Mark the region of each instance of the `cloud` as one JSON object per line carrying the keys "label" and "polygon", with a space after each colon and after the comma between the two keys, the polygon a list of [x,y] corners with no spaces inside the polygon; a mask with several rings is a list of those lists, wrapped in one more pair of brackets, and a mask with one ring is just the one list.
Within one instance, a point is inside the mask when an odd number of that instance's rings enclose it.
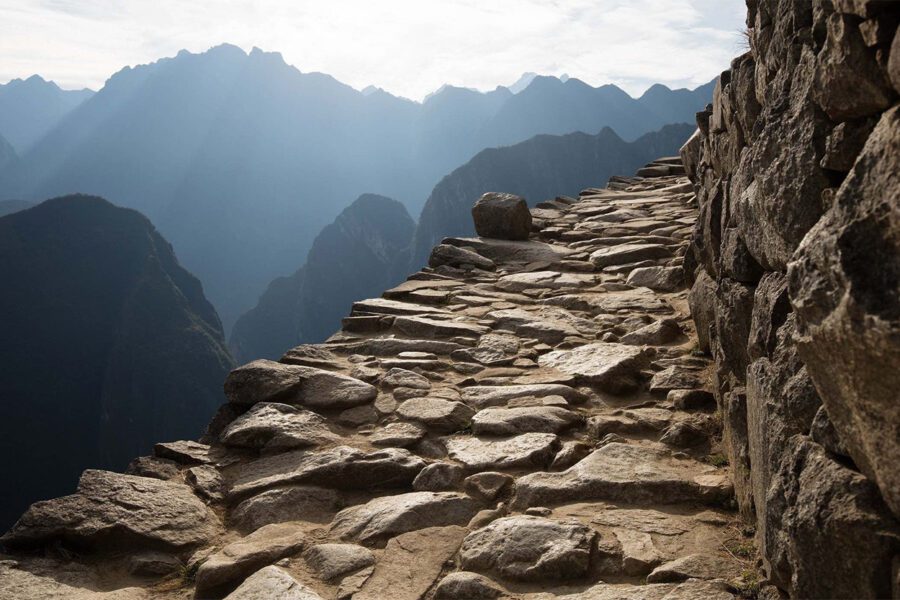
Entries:
{"label": "cloud", "polygon": [[184,48],[196,53],[223,42],[281,52],[287,61],[303,71],[322,71],[358,88],[373,84],[400,95],[418,99],[444,83],[486,89],[515,81],[522,72],[567,73],[593,84],[615,83],[636,94],[657,81],[675,88],[702,84],[716,75],[739,50],[738,35],[746,10],[741,0],[453,0],[182,0],[0,0],[0,81],[38,73],[67,87],[101,87],[105,79],[123,66],[150,62]]}

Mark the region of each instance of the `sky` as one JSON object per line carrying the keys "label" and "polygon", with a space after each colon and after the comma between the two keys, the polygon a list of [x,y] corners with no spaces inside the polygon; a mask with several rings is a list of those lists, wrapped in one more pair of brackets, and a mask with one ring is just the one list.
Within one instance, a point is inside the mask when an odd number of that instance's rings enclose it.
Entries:
{"label": "sky", "polygon": [[741,51],[740,35],[746,12],[744,0],[151,0],[0,0],[0,82],[39,74],[66,89],[99,88],[116,70],[175,55],[181,48],[197,53],[227,41],[248,51],[254,47],[283,54],[285,61],[304,72],[325,72],[358,89],[374,84],[394,94],[418,100],[445,84],[487,90],[514,83],[523,72],[574,76],[594,86],[613,82],[635,96],[654,83],[692,88],[712,80]]}

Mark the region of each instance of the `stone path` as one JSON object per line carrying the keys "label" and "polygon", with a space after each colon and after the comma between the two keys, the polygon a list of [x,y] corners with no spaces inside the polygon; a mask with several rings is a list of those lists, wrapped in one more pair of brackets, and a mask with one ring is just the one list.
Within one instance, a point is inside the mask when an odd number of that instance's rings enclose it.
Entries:
{"label": "stone path", "polygon": [[[734,513],[730,477],[718,448],[720,424],[710,392],[710,363],[699,354],[681,275],[681,261],[696,215],[693,192],[676,161],[667,158],[648,167],[646,179],[615,178],[608,189],[587,189],[578,199],[559,198],[533,208],[531,239],[448,239],[432,253],[431,266],[380,297],[356,303],[342,330],[324,344],[293,348],[280,362],[256,361],[233,372],[225,386],[228,401],[210,427],[209,446],[189,441],[158,445],[154,456],[136,459],[127,475],[88,471],[75,495],[35,505],[2,541],[11,552],[0,564],[0,597],[367,599],[415,600],[420,598],[717,599],[735,598],[752,585],[751,547]],[[522,237],[522,208],[505,196],[493,212],[489,205],[478,216],[494,236]]]}

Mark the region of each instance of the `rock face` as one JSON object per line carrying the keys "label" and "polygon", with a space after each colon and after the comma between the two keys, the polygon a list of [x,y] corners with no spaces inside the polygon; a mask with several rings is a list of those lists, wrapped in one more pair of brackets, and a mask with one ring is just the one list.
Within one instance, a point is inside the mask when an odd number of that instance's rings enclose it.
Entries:
{"label": "rock face", "polygon": [[[152,454],[132,461],[131,475],[87,474],[78,494],[34,505],[4,541],[0,591],[27,600],[77,589],[107,590],[125,597],[266,598],[363,600],[445,598],[631,598],[735,598],[734,588],[751,586],[752,559],[732,559],[728,549],[746,550],[747,540],[733,527],[731,471],[721,464],[718,423],[711,406],[711,360],[696,354],[698,339],[687,314],[688,292],[682,286],[658,284],[680,269],[697,212],[691,185],[676,158],[663,158],[646,167],[643,178],[616,178],[607,189],[587,189],[578,199],[561,197],[533,208],[528,239],[450,238],[435,263],[377,298],[355,301],[343,329],[322,344],[298,345],[277,361],[257,360],[232,371],[225,384],[226,399],[201,443],[184,440],[157,443]],[[879,522],[874,499],[854,512],[840,510],[840,501],[817,515],[785,511],[794,527],[807,532],[821,515],[830,527],[862,535]],[[650,244],[653,258],[597,268],[589,258],[600,249]],[[889,532],[880,534],[869,555],[852,563],[858,582],[892,540]],[[807,389],[774,377],[762,378],[758,389],[778,391],[800,403]],[[859,484],[845,467],[832,473],[824,494]],[[778,293],[788,287],[783,277],[765,288],[769,313],[782,311]],[[805,482],[820,463],[787,466]],[[729,305],[739,311],[750,293],[739,287]],[[816,409],[818,437],[834,437]],[[129,589],[109,580],[127,566]],[[779,337],[753,330],[760,345]],[[735,398],[733,415],[755,388]],[[733,331],[732,347],[751,330]]]}
{"label": "rock face", "polygon": [[6,530],[32,501],[70,493],[85,467],[120,470],[158,441],[199,437],[221,401],[221,381],[233,364],[224,343],[219,319],[197,280],[178,263],[170,245],[141,213],[115,206],[100,198],[80,195],[51,199],[35,207],[0,218],[0,279],[6,292],[0,295],[4,344],[0,344],[0,397],[7,399],[0,425],[0,448],[15,460],[1,461],[0,475],[12,483],[0,497],[0,530]]}
{"label": "rock face", "polygon": [[[900,410],[895,391],[900,385],[900,118],[897,89],[890,84],[899,42],[900,5],[893,2],[847,1],[819,3],[772,0],[747,3],[751,51],[735,60],[719,80],[710,109],[698,114],[699,133],[682,151],[697,192],[700,214],[685,261],[685,279],[692,283],[691,306],[703,349],[708,349],[717,362],[715,396],[722,415],[728,459],[735,468],[736,496],[745,519],[754,521],[769,580],[793,597],[882,598],[896,593],[897,518],[900,514],[900,476],[896,467],[900,454]],[[847,560],[823,549],[840,547]]]}

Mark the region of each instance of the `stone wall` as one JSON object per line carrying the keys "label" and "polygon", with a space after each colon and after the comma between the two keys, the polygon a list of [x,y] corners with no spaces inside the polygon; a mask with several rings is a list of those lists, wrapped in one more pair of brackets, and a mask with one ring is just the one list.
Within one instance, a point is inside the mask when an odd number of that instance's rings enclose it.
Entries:
{"label": "stone wall", "polygon": [[697,190],[701,210],[685,265],[701,345],[716,361],[715,389],[741,512],[755,526],[765,569],[773,585],[794,598],[900,598],[900,314],[900,35],[896,35],[900,9],[898,0],[748,0],[748,49],[720,78],[711,107],[698,115],[699,130],[681,152]]}

